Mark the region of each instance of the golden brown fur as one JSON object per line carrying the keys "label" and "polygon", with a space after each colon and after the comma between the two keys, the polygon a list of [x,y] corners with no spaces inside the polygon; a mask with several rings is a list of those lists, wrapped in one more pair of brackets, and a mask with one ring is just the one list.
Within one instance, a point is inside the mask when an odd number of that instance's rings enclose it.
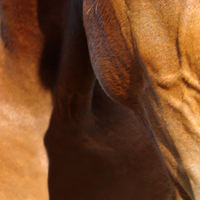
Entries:
{"label": "golden brown fur", "polygon": [[[64,199],[75,200],[83,199],[92,200],[111,200],[180,199],[178,192],[167,175],[167,170],[163,160],[159,158],[158,146],[182,196],[187,199],[187,194],[194,199],[198,199],[198,140],[198,47],[198,38],[196,34],[198,30],[198,2],[192,1],[167,1],[97,0],[1,0],[0,108],[0,199],[5,200],[60,200]],[[43,143],[44,135],[49,162],[48,162]],[[189,28],[186,21],[194,19]],[[113,101],[105,95],[104,90],[108,96],[119,103]],[[47,184],[47,170],[48,172],[48,187]],[[96,77],[100,83],[101,88],[97,82]]]}
{"label": "golden brown fur", "polygon": [[90,0],[84,2],[84,24],[87,36],[93,68],[98,79],[101,85],[109,96],[116,101],[121,103],[137,113],[142,120],[145,126],[150,128],[149,134],[153,137],[158,145],[167,166],[175,180],[177,180],[187,193],[191,199],[200,199],[200,180],[199,165],[200,167],[199,130],[200,121],[199,114],[200,91],[199,82],[199,53],[200,39],[199,35],[200,3],[196,0],[170,1],[144,0],[139,1],[125,0]]}

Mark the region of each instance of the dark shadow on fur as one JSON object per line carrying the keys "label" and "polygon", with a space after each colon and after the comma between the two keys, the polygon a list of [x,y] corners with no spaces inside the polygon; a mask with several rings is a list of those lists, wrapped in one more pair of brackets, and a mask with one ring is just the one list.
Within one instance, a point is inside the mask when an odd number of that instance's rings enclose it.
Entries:
{"label": "dark shadow on fur", "polygon": [[61,53],[63,41],[63,36],[65,24],[65,16],[67,12],[67,5],[69,4],[69,0],[68,1],[64,0],[38,0],[38,17],[40,28],[44,36],[45,42],[43,52],[41,58],[40,74],[39,75],[44,86],[48,89],[52,90],[55,85],[59,68],[59,64]]}
{"label": "dark shadow on fur", "polygon": [[[84,120],[74,124],[64,115],[58,114],[58,110],[66,107],[67,102],[57,99],[56,90],[66,88],[62,85],[58,86],[62,56],[63,46],[65,43],[65,30],[69,14],[70,2],[74,3],[77,1],[63,0],[38,0],[38,15],[40,27],[45,37],[45,45],[43,51],[40,70],[40,77],[42,82],[46,88],[51,90],[54,101],[54,108],[48,130],[45,137],[45,145],[47,150],[49,161],[49,186],[50,200],[98,200],[107,199],[111,200],[154,199],[165,200],[169,195],[173,195],[174,188],[168,177],[154,146],[150,141],[144,128],[133,112],[108,98],[98,84],[95,85],[90,106],[89,104],[90,116],[82,116]],[[84,31],[83,42],[87,43]],[[76,110],[76,101],[72,110]],[[79,16],[83,13],[81,10]],[[78,55],[75,59],[79,59]]]}

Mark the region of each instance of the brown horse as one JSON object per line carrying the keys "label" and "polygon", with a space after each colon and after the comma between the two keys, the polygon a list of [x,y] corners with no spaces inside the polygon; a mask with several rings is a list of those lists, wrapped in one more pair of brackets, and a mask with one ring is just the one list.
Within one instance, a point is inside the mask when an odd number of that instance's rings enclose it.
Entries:
{"label": "brown horse", "polygon": [[199,35],[200,29],[200,2],[197,0],[142,0],[138,1],[126,0],[85,0],[83,3],[83,18],[88,42],[92,65],[96,76],[105,92],[114,100],[124,105],[133,111],[138,115],[146,129],[150,129],[149,134],[158,146],[172,177],[180,184],[191,199],[200,199],[200,91],[200,39]]}
{"label": "brown horse", "polygon": [[[188,177],[188,170],[194,168],[186,168],[187,159],[191,160],[188,165],[196,163],[197,159],[193,157],[197,151],[195,145],[198,140],[193,129],[197,128],[197,124],[187,129],[194,133],[192,136],[183,132],[187,127],[188,123],[196,123],[195,119],[197,110],[190,110],[192,101],[197,109],[197,89],[194,85],[195,76],[190,80],[179,73],[177,66],[182,66],[178,58],[185,58],[183,54],[185,37],[189,34],[181,35],[183,28],[178,32],[179,20],[185,18],[178,13],[192,13],[196,16],[197,3],[186,7],[192,10],[185,10],[185,1],[179,6],[176,1],[155,1],[145,0],[141,2],[117,0],[28,0],[1,0],[0,95],[0,199],[5,200],[48,200],[47,181],[47,172],[49,167],[49,195],[51,200],[77,200],[81,199],[92,200],[108,199],[113,200],[180,199],[179,195],[174,186],[168,177],[168,168],[176,186],[180,189],[182,196],[186,199],[188,193],[192,199],[198,199],[197,189],[189,182],[199,174],[192,171],[190,175],[196,175]],[[189,29],[194,36],[197,25],[196,22]],[[182,91],[186,91],[182,104],[178,104]],[[49,162],[47,161],[43,140],[46,131],[45,143],[48,154]],[[194,112],[190,119],[184,113],[187,107],[189,112]],[[194,42],[192,47],[186,50],[198,52]],[[159,151],[163,154],[166,164],[160,159]],[[197,61],[196,53],[191,62]],[[192,15],[190,16],[184,20],[190,20]],[[173,48],[175,44],[177,53]],[[95,79],[99,80],[101,87]],[[198,71],[193,67],[193,72]],[[191,158],[185,157],[191,154]]]}

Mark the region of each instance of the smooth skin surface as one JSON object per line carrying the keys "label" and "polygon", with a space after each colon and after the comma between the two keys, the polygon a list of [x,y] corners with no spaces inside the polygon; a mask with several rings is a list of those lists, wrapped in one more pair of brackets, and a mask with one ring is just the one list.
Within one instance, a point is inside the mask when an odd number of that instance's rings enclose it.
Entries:
{"label": "smooth skin surface", "polygon": [[41,57],[43,38],[41,31],[40,31],[36,13],[36,1],[30,1],[25,4],[25,1],[7,1],[1,0],[1,26],[0,55],[0,200],[45,200],[49,198],[47,185],[48,167],[46,152],[43,142],[45,132],[48,126],[51,110],[52,110],[50,92],[47,91],[42,84],[38,75],[39,65],[39,61]]}

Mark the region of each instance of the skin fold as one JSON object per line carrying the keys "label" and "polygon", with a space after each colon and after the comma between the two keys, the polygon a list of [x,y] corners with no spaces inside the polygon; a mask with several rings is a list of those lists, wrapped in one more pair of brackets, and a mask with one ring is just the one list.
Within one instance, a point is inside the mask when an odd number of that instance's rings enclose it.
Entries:
{"label": "skin fold", "polygon": [[83,3],[83,13],[84,25],[86,32],[92,64],[95,74],[105,92],[114,100],[124,105],[132,110],[139,116],[145,127],[150,128],[149,134],[156,143],[169,170],[172,176],[184,189],[191,199],[200,199],[200,175],[199,170],[200,162],[199,155],[200,151],[199,130],[200,123],[199,110],[200,106],[199,102],[200,98],[199,75],[199,45],[200,47],[199,30],[200,6],[199,1],[177,1],[171,0],[167,1],[147,0],[136,1],[126,0],[90,0]]}
{"label": "skin fold", "polygon": [[67,200],[130,200],[157,199],[161,200],[198,199],[199,180],[198,175],[198,111],[199,107],[198,100],[199,91],[198,78],[198,1],[168,1],[96,0],[1,0],[0,83],[0,200]]}

